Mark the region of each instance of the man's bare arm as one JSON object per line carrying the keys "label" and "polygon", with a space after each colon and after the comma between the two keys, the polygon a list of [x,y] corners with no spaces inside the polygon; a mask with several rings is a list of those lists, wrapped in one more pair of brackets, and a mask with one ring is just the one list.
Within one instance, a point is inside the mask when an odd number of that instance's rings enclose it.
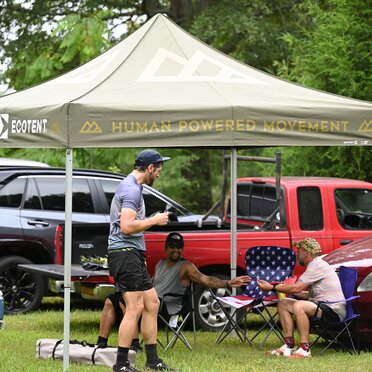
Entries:
{"label": "man's bare arm", "polygon": [[129,208],[121,208],[120,226],[122,231],[126,234],[134,234],[142,232],[155,225],[163,226],[167,224],[169,219],[168,212],[161,213],[157,213],[157,214],[151,217],[144,220],[140,220],[136,219],[137,213],[133,210]]}
{"label": "man's bare arm", "polygon": [[187,261],[183,266],[183,277],[187,277],[189,280],[199,284],[203,284],[205,286],[213,288],[238,287],[248,284],[250,280],[250,276],[243,276],[237,277],[231,280],[224,280],[213,276],[209,276],[205,275],[198,270],[195,265]]}

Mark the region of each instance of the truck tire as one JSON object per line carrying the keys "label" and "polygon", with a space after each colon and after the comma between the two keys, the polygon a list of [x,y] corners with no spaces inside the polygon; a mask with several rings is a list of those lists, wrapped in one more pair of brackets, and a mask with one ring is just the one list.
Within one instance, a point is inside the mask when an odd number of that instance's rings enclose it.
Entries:
{"label": "truck tire", "polygon": [[4,302],[4,310],[6,314],[21,314],[38,308],[44,295],[45,281],[41,275],[20,271],[16,268],[18,264],[32,264],[33,262],[21,256],[8,256],[0,258],[0,287],[3,292]]}
{"label": "truck tire", "polygon": [[[194,298],[195,302],[195,312],[196,328],[207,331],[220,331],[226,325],[227,319],[225,315],[221,309],[219,305],[212,297],[209,289],[198,284],[195,288]],[[211,289],[217,296],[227,296],[232,294],[227,288]],[[211,275],[219,278],[223,280],[228,280],[231,278],[222,274],[213,274]]]}

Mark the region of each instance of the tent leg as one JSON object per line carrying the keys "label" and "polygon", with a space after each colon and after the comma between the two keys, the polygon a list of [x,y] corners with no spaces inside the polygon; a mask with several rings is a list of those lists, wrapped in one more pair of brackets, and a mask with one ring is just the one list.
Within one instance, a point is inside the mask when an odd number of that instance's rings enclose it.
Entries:
{"label": "tent leg", "polygon": [[71,258],[72,218],[72,181],[73,159],[73,150],[70,148],[66,148],[66,183],[65,206],[65,217],[64,240],[64,331],[63,354],[63,371],[67,370],[69,366],[69,351],[70,329],[70,309],[71,287]]}
{"label": "tent leg", "polygon": [[[231,244],[230,261],[231,275],[231,279],[235,278],[237,274],[237,213],[237,181],[236,183],[237,175],[237,150],[234,146],[231,150],[231,204],[230,202],[231,208],[231,212],[230,210],[231,216],[230,220],[231,226]],[[233,294],[236,295],[236,290],[237,289],[233,288]]]}

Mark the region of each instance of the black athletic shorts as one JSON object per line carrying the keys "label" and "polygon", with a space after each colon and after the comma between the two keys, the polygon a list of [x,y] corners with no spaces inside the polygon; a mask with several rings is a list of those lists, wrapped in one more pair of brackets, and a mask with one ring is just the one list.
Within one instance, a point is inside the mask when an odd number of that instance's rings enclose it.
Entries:
{"label": "black athletic shorts", "polygon": [[115,279],[116,292],[125,292],[144,291],[153,288],[152,282],[147,270],[145,252],[126,248],[122,251],[110,252],[108,258],[109,273]]}
{"label": "black athletic shorts", "polygon": [[330,307],[323,303],[321,303],[320,302],[319,307],[322,311],[322,317],[321,319],[326,322],[339,322],[340,320],[339,315],[330,308]]}

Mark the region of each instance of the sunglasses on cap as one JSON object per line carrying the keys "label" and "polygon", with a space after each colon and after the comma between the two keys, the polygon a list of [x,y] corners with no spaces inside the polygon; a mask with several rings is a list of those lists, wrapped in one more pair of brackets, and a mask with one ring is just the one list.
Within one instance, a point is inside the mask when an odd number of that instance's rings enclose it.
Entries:
{"label": "sunglasses on cap", "polygon": [[169,242],[166,246],[166,248],[175,249],[173,248],[181,249],[183,248],[183,244],[178,242]]}

